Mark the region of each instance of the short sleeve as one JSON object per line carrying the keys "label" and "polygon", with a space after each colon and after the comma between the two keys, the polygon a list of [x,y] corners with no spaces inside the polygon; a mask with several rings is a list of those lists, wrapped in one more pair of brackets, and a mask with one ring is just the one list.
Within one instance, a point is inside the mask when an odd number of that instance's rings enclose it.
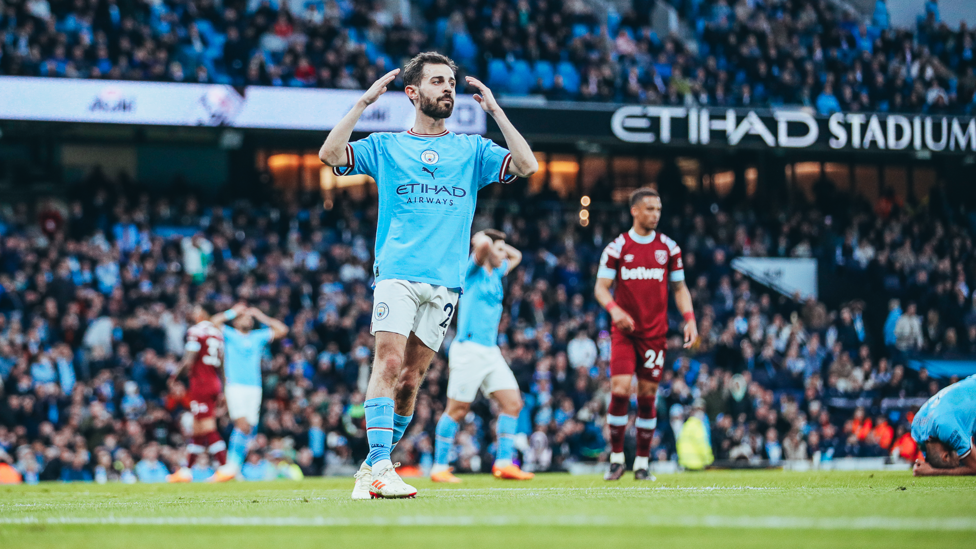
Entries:
{"label": "short sleeve", "polygon": [[675,245],[669,251],[670,255],[668,265],[669,278],[671,282],[681,282],[685,280],[685,274],[683,268],[682,252],[679,246]]}
{"label": "short sleeve", "polygon": [[374,133],[363,139],[347,144],[346,149],[346,165],[343,167],[334,167],[333,172],[336,176],[359,175],[367,175],[376,179],[377,177],[377,164],[379,144],[379,138],[378,134]]}
{"label": "short sleeve", "polygon": [[254,337],[263,344],[267,344],[271,342],[274,338],[273,331],[269,328],[262,328],[254,331]]}
{"label": "short sleeve", "polygon": [[600,264],[596,278],[615,280],[619,266],[620,255],[622,246],[621,238],[620,237],[605,248],[601,257]]}
{"label": "short sleeve", "polygon": [[474,254],[471,254],[467,262],[466,267],[466,276],[470,276],[474,274],[476,270],[481,267],[476,262]]}
{"label": "short sleeve", "polygon": [[480,168],[479,189],[484,187],[493,183],[512,183],[518,176],[508,174],[508,170],[512,159],[511,153],[506,149],[496,144],[491,140],[482,137],[480,151]]}
{"label": "short sleeve", "polygon": [[936,424],[935,433],[935,437],[946,446],[955,451],[960,458],[965,457],[971,450],[971,437],[954,421],[940,421]]}
{"label": "short sleeve", "polygon": [[510,263],[508,259],[504,259],[501,263],[499,267],[499,272],[500,272],[502,277],[508,276],[507,275],[509,268]]}

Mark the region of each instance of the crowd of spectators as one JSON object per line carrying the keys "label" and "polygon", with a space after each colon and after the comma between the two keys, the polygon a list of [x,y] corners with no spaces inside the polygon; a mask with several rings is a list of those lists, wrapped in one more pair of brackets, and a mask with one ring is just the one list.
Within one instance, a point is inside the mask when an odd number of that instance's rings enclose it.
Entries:
{"label": "crowd of spectators", "polygon": [[[15,466],[27,480],[158,482],[182,462],[189,420],[185,380],[170,382],[181,356],[189,306],[200,301],[223,309],[243,300],[286,322],[291,334],[274,344],[263,362],[264,397],[260,426],[243,476],[256,479],[351,472],[366,453],[363,400],[372,355],[370,274],[377,202],[340,196],[326,203],[317,194],[289,195],[253,203],[225,192],[220,202],[202,200],[188,192],[154,192],[122,178],[113,182],[95,173],[66,200],[13,204],[0,212],[0,461]],[[662,188],[666,210],[660,229],[680,243],[702,338],[691,350],[681,350],[680,317],[671,309],[668,363],[658,397],[659,427],[653,443],[657,460],[673,460],[684,419],[693,415],[706,423],[715,456],[722,460],[829,460],[846,456],[890,456],[912,460],[917,450],[907,431],[913,409],[949,382],[908,367],[911,359],[924,353],[949,358],[976,355],[976,317],[971,228],[947,220],[937,198],[916,209],[890,201],[871,205],[849,196],[831,202],[844,208],[826,215],[811,204],[766,217],[749,204],[736,206]],[[564,470],[574,463],[606,460],[605,414],[609,399],[607,315],[594,302],[592,291],[599,255],[606,244],[630,226],[629,212],[620,205],[596,201],[588,226],[581,225],[576,211],[518,184],[484,190],[502,206],[479,210],[474,228],[498,227],[510,235],[509,243],[525,252],[522,264],[509,276],[499,340],[527,402],[519,421],[521,461],[529,471]],[[879,277],[882,292],[829,309],[824,302],[788,299],[749,280],[729,267],[733,257],[750,256],[817,256],[836,277]],[[445,404],[449,335],[422,388],[413,422],[393,458],[424,470],[430,465],[434,425]],[[459,471],[487,470],[494,450],[491,404],[479,399],[459,430],[456,452]],[[887,322],[885,307],[889,298],[902,300],[905,310]],[[205,459],[195,466],[194,476],[204,479],[211,471]],[[223,406],[216,413],[225,438],[230,428]]]}
{"label": "crowd of spectators", "polygon": [[671,0],[691,28],[692,41],[659,35],[651,28],[651,1],[634,1],[634,10],[599,17],[583,0],[558,1],[414,0],[402,14],[393,15],[383,0],[175,0],[152,2],[145,0],[6,0],[0,15],[0,74],[353,89],[363,89],[414,54],[431,48],[453,56],[465,74],[480,75],[496,92],[523,95],[534,92],[555,100],[605,101],[730,106],[808,105],[823,114],[840,111],[972,113],[976,78],[973,71],[975,32],[962,23],[954,30],[940,20],[936,0],[929,0],[915,29],[891,29],[884,0],[880,0],[872,20],[866,22],[826,0]]}

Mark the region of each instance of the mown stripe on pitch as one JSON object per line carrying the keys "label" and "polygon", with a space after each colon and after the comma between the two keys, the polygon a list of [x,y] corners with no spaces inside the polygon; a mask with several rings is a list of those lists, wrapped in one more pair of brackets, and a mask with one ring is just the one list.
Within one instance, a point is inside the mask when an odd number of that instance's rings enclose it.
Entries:
{"label": "mown stripe on pitch", "polygon": [[851,530],[950,531],[976,531],[976,518],[965,517],[947,518],[898,518],[881,516],[821,518],[781,516],[723,516],[647,517],[631,520],[608,516],[579,515],[551,517],[483,516],[418,516],[345,518],[337,517],[134,517],[42,517],[0,518],[0,525],[32,525],[183,526],[327,527],[372,526],[443,526],[447,527],[502,526],[634,526],[702,528]]}

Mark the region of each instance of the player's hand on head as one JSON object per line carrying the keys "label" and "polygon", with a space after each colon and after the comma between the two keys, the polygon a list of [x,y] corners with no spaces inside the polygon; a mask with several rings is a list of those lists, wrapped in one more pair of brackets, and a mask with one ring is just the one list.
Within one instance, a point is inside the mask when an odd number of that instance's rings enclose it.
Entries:
{"label": "player's hand on head", "polygon": [[235,312],[237,315],[244,314],[248,308],[248,306],[244,303],[238,303],[233,306],[231,310]]}
{"label": "player's hand on head", "polygon": [[377,101],[381,95],[385,93],[388,89],[388,87],[399,73],[400,69],[396,68],[378,79],[363,95],[361,99],[368,105],[370,105]]}
{"label": "player's hand on head", "polygon": [[500,108],[491,90],[486,85],[476,78],[467,75],[466,81],[469,85],[474,87],[479,91],[473,97],[479,104],[485,112],[491,114],[495,112]]}

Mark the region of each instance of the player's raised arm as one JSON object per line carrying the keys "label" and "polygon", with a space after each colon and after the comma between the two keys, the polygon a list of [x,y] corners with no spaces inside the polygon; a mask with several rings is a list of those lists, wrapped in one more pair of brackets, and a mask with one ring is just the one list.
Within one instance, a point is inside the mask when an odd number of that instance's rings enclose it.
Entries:
{"label": "player's raised arm", "polygon": [[670,282],[674,296],[675,302],[685,321],[684,334],[684,347],[689,348],[697,341],[698,337],[697,325],[693,309],[692,299],[688,288],[684,280]]}
{"label": "player's raised arm", "polygon": [[465,78],[468,84],[474,86],[480,92],[473,97],[480,105],[484,111],[493,117],[498,125],[506,141],[507,146],[512,156],[512,161],[508,168],[508,173],[522,177],[529,177],[538,171],[538,163],[528,143],[509,120],[504,112],[498,104],[491,91],[488,87],[476,78],[469,76]]}
{"label": "player's raised arm", "polygon": [[493,239],[483,232],[485,231],[480,231],[472,237],[473,254],[475,263],[479,266],[483,266],[485,265],[492,250]]}
{"label": "player's raised arm", "polygon": [[255,319],[267,326],[272,330],[273,338],[276,340],[288,335],[289,330],[288,326],[282,322],[267,315],[260,310],[254,307],[250,307],[246,312]]}
{"label": "player's raised arm", "polygon": [[508,268],[505,274],[512,272],[520,263],[522,259],[522,253],[517,249],[502,241],[499,245],[503,253],[506,254],[508,263]]}
{"label": "player's raised arm", "polygon": [[247,309],[247,305],[240,303],[234,306],[230,309],[221,313],[219,313],[210,318],[210,321],[218,327],[231,321],[238,316],[245,313]]}
{"label": "player's raised arm", "polygon": [[389,72],[374,83],[355,104],[352,108],[329,133],[319,152],[319,158],[325,164],[331,167],[344,167],[349,165],[350,160],[347,156],[347,146],[355,126],[365,109],[370,105],[378,100],[380,96],[386,92],[390,83],[391,84],[401,69],[397,68]]}

